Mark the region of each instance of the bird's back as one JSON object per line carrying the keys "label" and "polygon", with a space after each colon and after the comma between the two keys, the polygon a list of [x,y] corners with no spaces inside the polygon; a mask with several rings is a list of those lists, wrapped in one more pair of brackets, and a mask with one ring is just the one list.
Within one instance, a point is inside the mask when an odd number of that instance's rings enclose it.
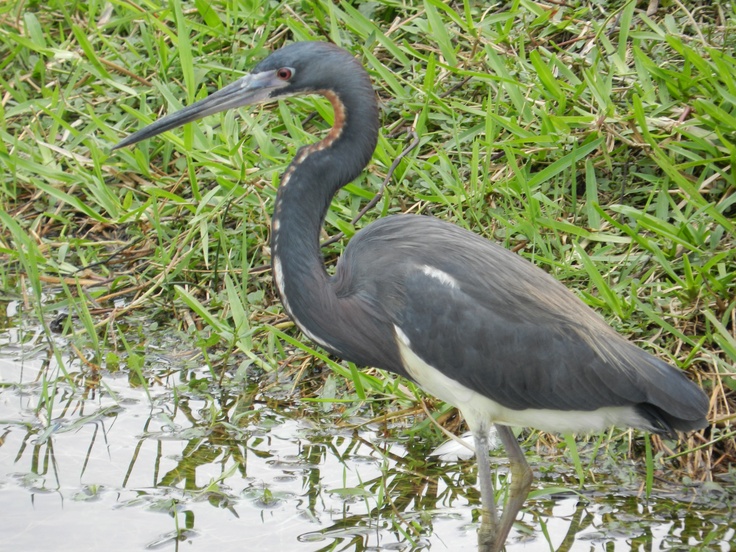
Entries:
{"label": "bird's back", "polygon": [[[380,308],[385,324],[392,324],[405,344],[425,363],[457,383],[514,411],[593,411],[606,407],[628,407],[637,414],[620,419],[628,425],[639,425],[653,431],[689,430],[706,426],[707,398],[682,372],[623,339],[593,311],[555,279],[517,255],[460,227],[427,216],[399,215],[379,220],[354,236],[339,263],[335,281],[339,297],[365,300]],[[381,366],[405,374],[407,366]]]}

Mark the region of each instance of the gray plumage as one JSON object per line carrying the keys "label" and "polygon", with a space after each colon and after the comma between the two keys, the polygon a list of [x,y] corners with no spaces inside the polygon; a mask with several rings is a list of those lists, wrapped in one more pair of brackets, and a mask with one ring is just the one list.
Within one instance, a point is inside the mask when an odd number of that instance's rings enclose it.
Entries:
{"label": "gray plumage", "polygon": [[[360,297],[374,313],[378,326],[398,325],[411,341],[412,349],[429,364],[464,385],[512,409],[594,410],[604,406],[635,406],[651,423],[643,428],[658,432],[685,431],[703,427],[707,401],[702,391],[691,383],[683,373],[622,338],[584,303],[552,277],[515,254],[457,226],[430,217],[399,215],[379,220],[354,236],[340,261],[332,284],[338,297]],[[453,288],[424,273],[422,266],[431,266],[453,277],[460,287]],[[393,358],[386,358],[381,367],[406,375]]]}

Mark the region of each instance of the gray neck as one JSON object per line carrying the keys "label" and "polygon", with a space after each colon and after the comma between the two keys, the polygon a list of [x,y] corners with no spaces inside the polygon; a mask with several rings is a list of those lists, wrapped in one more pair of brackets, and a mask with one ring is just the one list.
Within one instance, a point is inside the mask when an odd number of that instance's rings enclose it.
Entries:
{"label": "gray neck", "polygon": [[278,192],[272,223],[272,255],[275,281],[284,306],[297,325],[311,338],[332,352],[339,353],[335,347],[330,347],[322,327],[322,322],[329,319],[334,310],[335,295],[329,281],[320,248],[320,230],[332,198],[341,187],[355,179],[370,160],[377,140],[378,118],[374,95],[366,76],[367,86],[345,91],[335,90],[332,96],[333,104],[339,101],[344,117],[341,127],[337,128],[322,142],[301,148],[284,174]]}

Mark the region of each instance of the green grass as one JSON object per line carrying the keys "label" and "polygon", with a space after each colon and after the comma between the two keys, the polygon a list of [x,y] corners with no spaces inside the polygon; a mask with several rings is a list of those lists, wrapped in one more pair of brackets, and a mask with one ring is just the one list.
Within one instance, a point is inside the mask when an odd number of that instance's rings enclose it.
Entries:
{"label": "green grass", "polygon": [[[340,377],[341,392],[328,391],[329,374],[310,382],[304,398],[329,403],[367,401],[376,416],[414,403],[414,390],[398,377],[362,370],[322,353],[291,325],[274,294],[269,270],[268,224],[279,175],[299,147],[327,130],[332,117],[327,103],[319,98],[294,99],[273,107],[219,115],[111,155],[110,148],[123,136],[237,78],[273,49],[291,40],[332,40],[364,60],[380,97],[383,130],[373,162],[362,177],[339,194],[327,218],[327,234],[346,234],[324,252],[331,265],[356,230],[391,212],[427,213],[450,220],[518,252],[568,285],[624,335],[686,371],[711,394],[716,437],[696,453],[702,479],[715,463],[723,470],[734,459],[733,436],[736,378],[734,215],[736,211],[736,15],[729,3],[664,2],[649,16],[633,2],[512,2],[490,8],[483,2],[336,2],[196,1],[187,3],[133,0],[126,2],[6,2],[0,5],[0,168],[0,275],[6,300],[22,298],[27,315],[42,324],[49,343],[64,347],[46,323],[61,309],[70,314],[62,330],[69,350],[89,367],[130,371],[131,380],[147,386],[146,331],[136,330],[142,318],[190,337],[211,369],[213,383],[236,385],[249,365],[299,378],[307,364],[327,365]],[[380,203],[355,224],[351,222],[378,189],[393,160],[405,149],[409,130],[416,131],[420,144],[400,161]],[[654,438],[655,451],[667,445]],[[627,440],[616,432],[611,442]]]}

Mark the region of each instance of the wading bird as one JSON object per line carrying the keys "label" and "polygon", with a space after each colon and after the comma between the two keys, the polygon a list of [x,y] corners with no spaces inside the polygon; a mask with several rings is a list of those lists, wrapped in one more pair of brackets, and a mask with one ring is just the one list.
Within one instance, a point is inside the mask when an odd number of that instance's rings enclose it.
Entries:
{"label": "wading bird", "polygon": [[[272,219],[271,251],[273,276],[284,308],[304,334],[332,354],[355,363],[386,369],[412,380],[428,392],[459,408],[473,433],[482,501],[479,550],[500,551],[531,486],[532,473],[509,426],[529,426],[552,432],[593,432],[613,425],[639,428],[658,433],[694,430],[707,425],[708,397],[678,370],[625,340],[564,286],[533,264],[497,245],[455,225],[428,216],[394,215],[375,222],[353,236],[331,277],[325,269],[319,243],[320,230],[331,200],[339,189],[357,177],[370,160],[376,145],[379,125],[376,97],[366,70],[347,52],[329,43],[306,42],[287,45],[266,57],[251,73],[202,100],[157,121],[121,141],[115,148],[127,146],[210,114],[302,94],[322,94],[333,104],[335,125],[323,140],[301,148],[281,178]],[[497,516],[489,461],[488,436],[493,423],[510,459],[511,482],[509,498],[500,520]]]}

